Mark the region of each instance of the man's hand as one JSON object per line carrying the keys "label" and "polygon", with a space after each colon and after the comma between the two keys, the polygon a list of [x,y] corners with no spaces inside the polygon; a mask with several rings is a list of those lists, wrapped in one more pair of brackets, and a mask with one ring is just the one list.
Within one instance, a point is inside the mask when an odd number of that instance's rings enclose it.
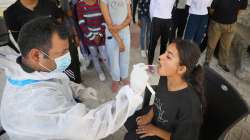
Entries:
{"label": "man's hand", "polygon": [[131,89],[137,94],[141,94],[140,95],[144,93],[149,77],[147,71],[146,72],[147,66],[145,64],[141,63],[134,65],[132,71],[130,75],[130,85]]}
{"label": "man's hand", "polygon": [[136,129],[136,133],[142,136],[139,137],[142,138],[150,136],[157,136],[159,132],[160,129],[155,126],[151,124],[146,124],[148,125],[144,125],[140,126]]}

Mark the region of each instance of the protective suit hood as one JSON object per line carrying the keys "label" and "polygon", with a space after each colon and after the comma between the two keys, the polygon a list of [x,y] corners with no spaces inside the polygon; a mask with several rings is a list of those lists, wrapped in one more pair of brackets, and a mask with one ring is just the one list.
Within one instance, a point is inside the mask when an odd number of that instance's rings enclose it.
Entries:
{"label": "protective suit hood", "polygon": [[17,54],[4,54],[0,52],[0,68],[3,68],[5,71],[6,76],[8,80],[12,80],[17,82],[21,80],[21,81],[25,81],[24,80],[32,82],[33,81],[44,80],[57,79],[67,78],[67,77],[64,73],[58,72],[41,72],[35,71],[31,73],[29,73],[25,72],[22,68],[16,61],[18,57],[22,57]]}

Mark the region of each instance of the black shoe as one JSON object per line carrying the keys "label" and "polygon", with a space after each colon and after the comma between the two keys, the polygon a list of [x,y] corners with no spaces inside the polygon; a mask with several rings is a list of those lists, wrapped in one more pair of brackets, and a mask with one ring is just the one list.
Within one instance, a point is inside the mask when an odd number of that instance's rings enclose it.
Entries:
{"label": "black shoe", "polygon": [[230,70],[227,65],[225,65],[219,64],[219,65],[224,71],[229,72],[230,72]]}

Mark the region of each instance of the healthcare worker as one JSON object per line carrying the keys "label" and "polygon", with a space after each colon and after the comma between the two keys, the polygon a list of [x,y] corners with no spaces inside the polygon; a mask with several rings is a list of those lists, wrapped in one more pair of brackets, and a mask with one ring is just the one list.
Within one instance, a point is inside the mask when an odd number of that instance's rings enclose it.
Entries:
{"label": "healthcare worker", "polygon": [[[11,140],[96,140],[104,138],[118,130],[122,126],[129,116],[131,116],[142,102],[141,94],[145,89],[148,78],[146,71],[137,64],[131,72],[131,84],[120,89],[115,99],[103,104],[94,109],[89,109],[85,103],[89,98],[94,97],[95,91],[91,88],[85,88],[70,81],[63,72],[71,62],[68,49],[68,33],[64,27],[51,18],[47,17],[43,17],[32,20],[23,27],[20,32],[18,42],[21,48],[21,57],[9,56],[5,54],[0,54],[0,67],[5,68],[5,72],[7,77],[7,81],[2,98],[1,109],[1,122],[4,129],[5,129]],[[75,102],[74,97],[80,98],[83,102],[79,103]]]}

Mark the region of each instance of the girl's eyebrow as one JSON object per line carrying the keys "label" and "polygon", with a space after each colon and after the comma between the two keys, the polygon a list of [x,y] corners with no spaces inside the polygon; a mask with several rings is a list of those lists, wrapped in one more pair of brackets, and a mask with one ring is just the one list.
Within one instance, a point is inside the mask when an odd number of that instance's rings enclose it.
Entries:
{"label": "girl's eyebrow", "polygon": [[170,51],[166,51],[172,56],[175,55]]}

